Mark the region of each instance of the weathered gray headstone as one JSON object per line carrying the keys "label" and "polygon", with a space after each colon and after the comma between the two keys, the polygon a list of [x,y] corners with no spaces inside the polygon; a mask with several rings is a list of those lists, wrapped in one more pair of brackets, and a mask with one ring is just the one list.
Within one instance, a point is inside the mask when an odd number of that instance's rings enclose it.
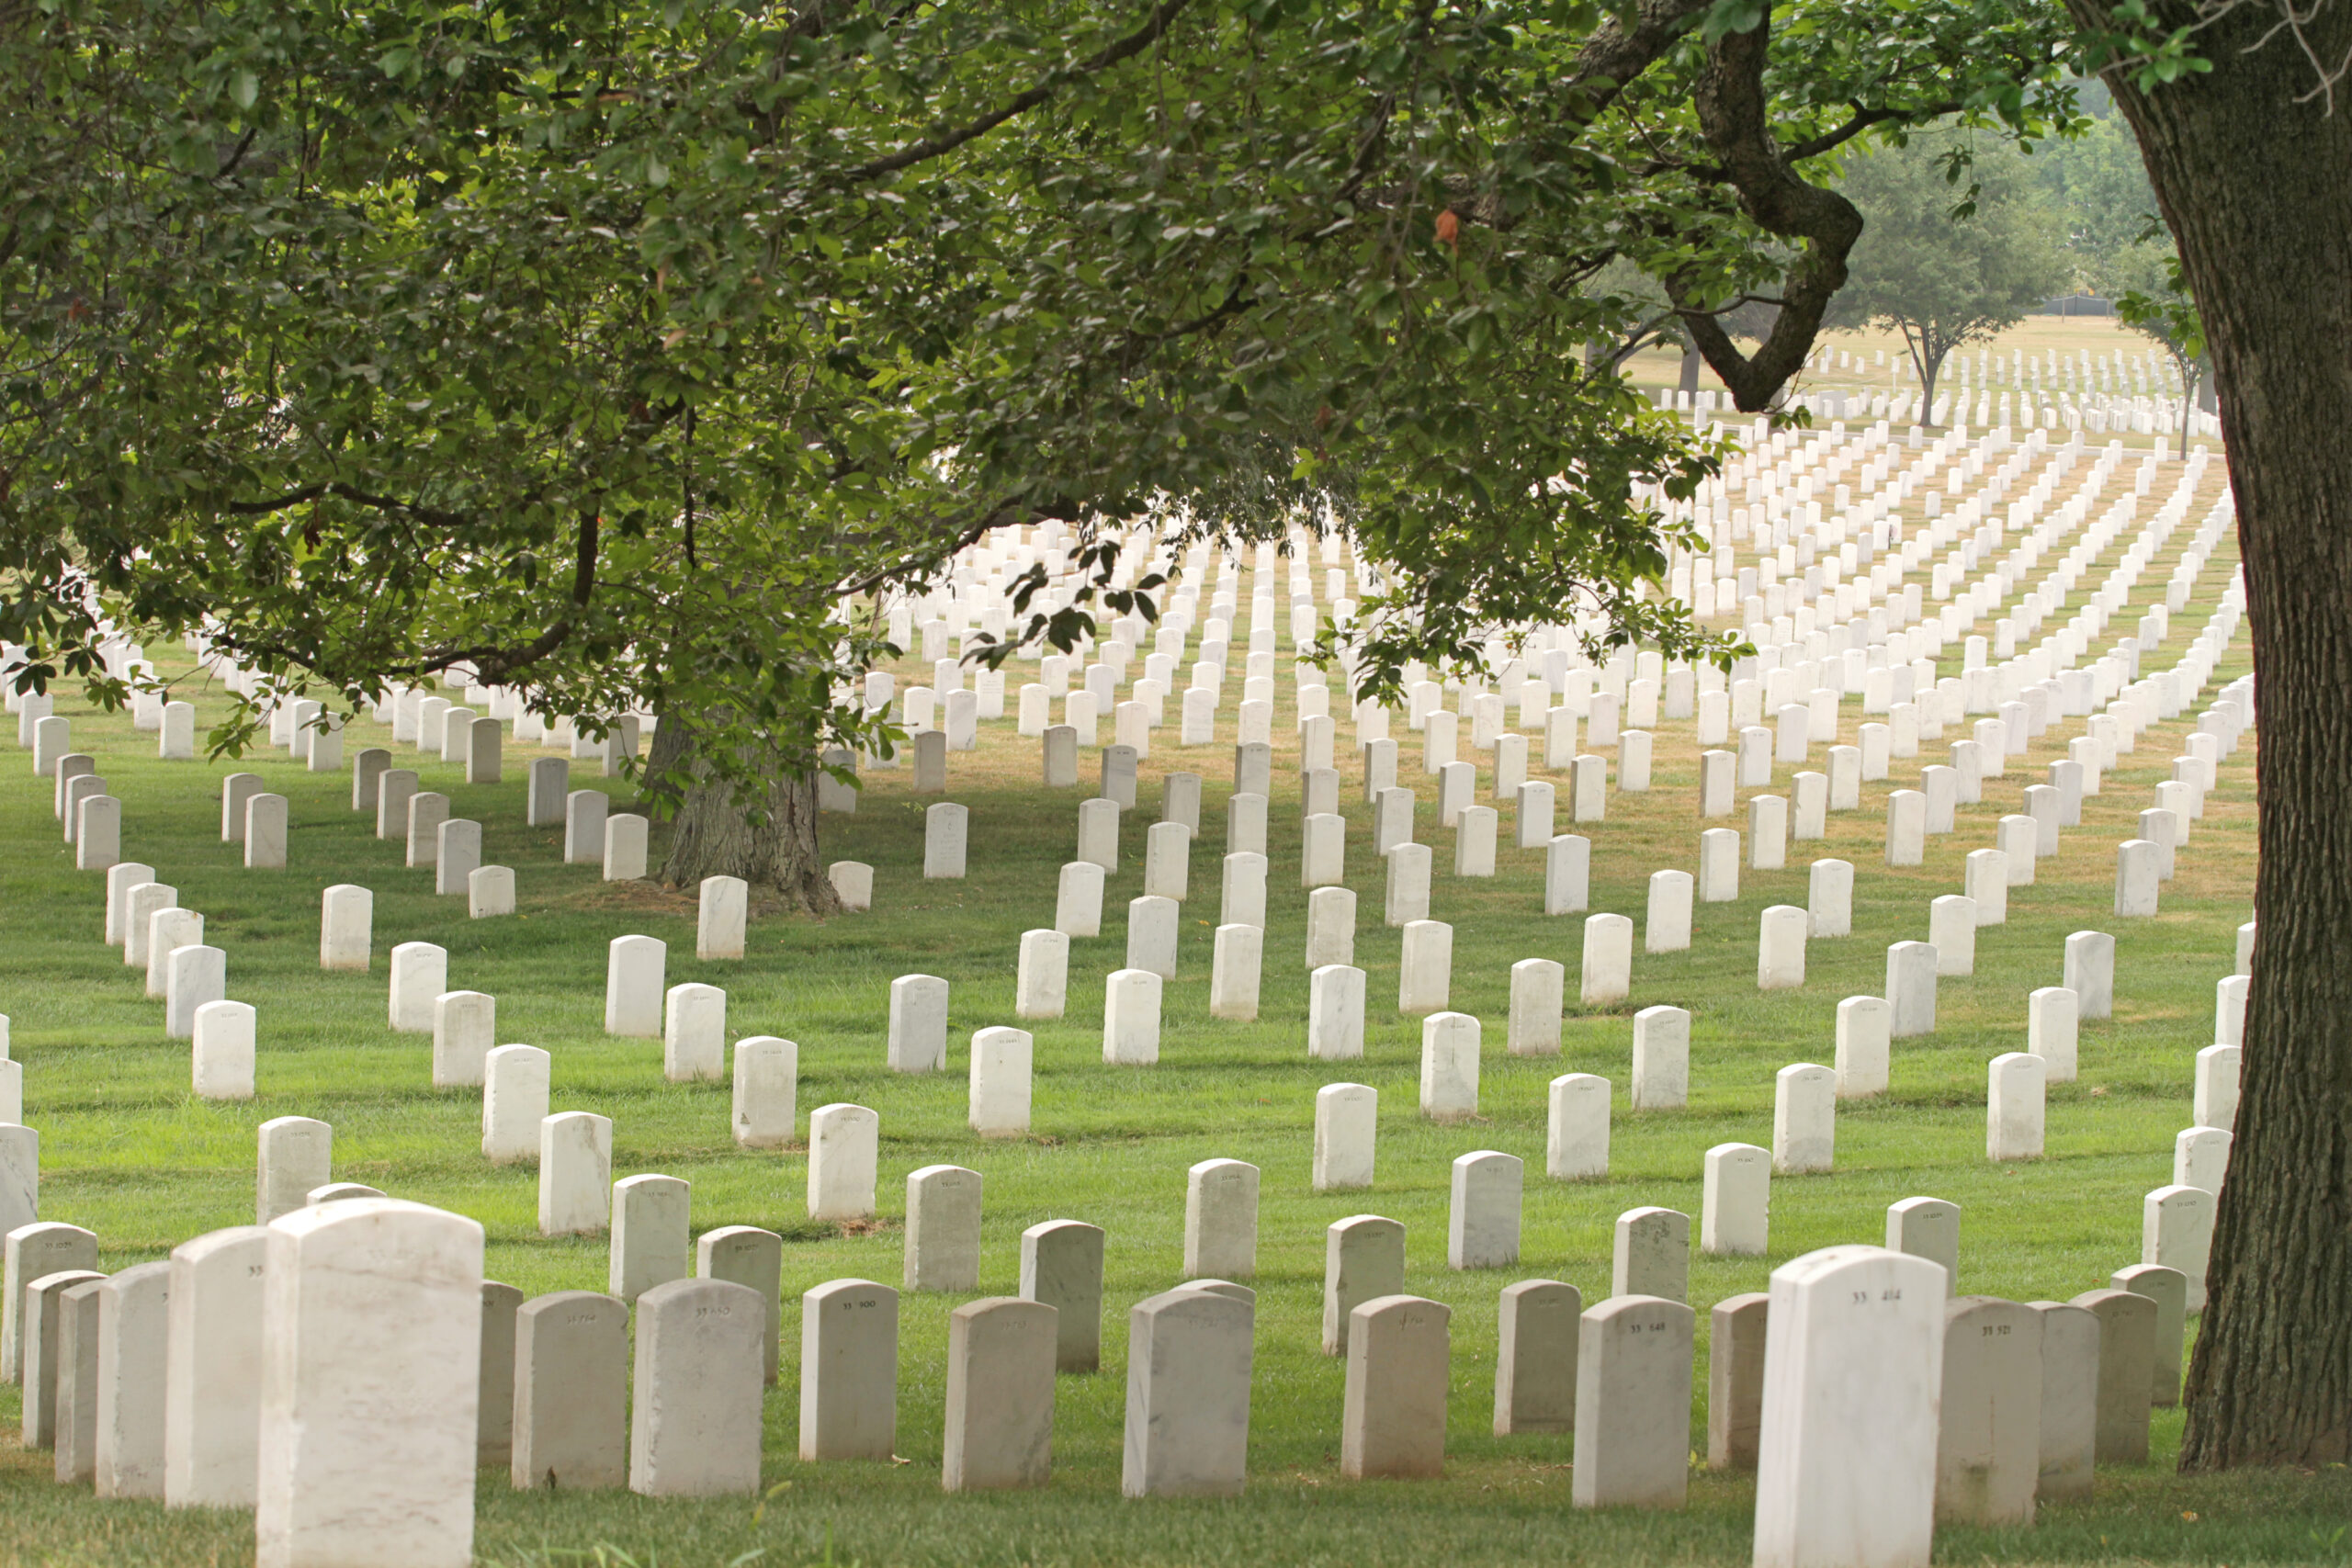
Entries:
{"label": "weathered gray headstone", "polygon": [[2042,1301],[2030,1303],[2041,1319],[2041,1399],[2038,1449],[2037,1496],[2040,1501],[2086,1501],[2092,1495],[2098,1427],[2100,1324],[2095,1313],[2069,1303]]}
{"label": "weathered gray headstone", "polygon": [[[20,1308],[23,1318],[21,1439],[27,1450],[58,1450],[54,1462],[60,1482],[69,1483],[85,1478],[73,1438],[61,1436],[61,1427],[79,1415],[70,1399],[76,1383],[65,1363],[81,1346],[67,1325],[92,1299],[77,1287],[99,1284],[107,1276],[93,1269],[74,1269],[56,1271],[29,1280],[24,1288]],[[95,1440],[94,1426],[87,1437]]]}
{"label": "weathered gray headstone", "polygon": [[629,1490],[647,1496],[717,1496],[756,1494],[760,1487],[764,1305],[750,1288],[720,1280],[679,1278],[648,1290],[638,1301],[628,1481]]}
{"label": "weathered gray headstone", "polygon": [[516,1372],[515,1347],[517,1313],[525,1301],[521,1291],[499,1281],[483,1280],[481,1289],[481,1303],[477,1461],[481,1466],[507,1469],[512,1465]]}
{"label": "weathered gray headstone", "polygon": [[1498,1437],[1529,1433],[1566,1433],[1574,1429],[1582,1300],[1575,1286],[1550,1280],[1528,1280],[1505,1287],[1500,1295],[1493,1432]]}
{"label": "weathered gray headstone", "polygon": [[1986,1296],[1959,1296],[1947,1303],[1938,1449],[1937,1516],[1941,1522],[1984,1526],[2025,1525],[2033,1521],[2039,1472],[2041,1407],[2041,1315],[2030,1305]]}
{"label": "weathered gray headstone", "polygon": [[1379,1296],[1353,1307],[1349,1325],[1341,1442],[1341,1472],[1348,1477],[1432,1477],[1442,1473],[1450,1348],[1450,1308],[1424,1298],[1396,1293]]}
{"label": "weathered gray headstone", "polygon": [[113,1275],[99,1290],[97,1359],[95,1374],[94,1486],[97,1496],[163,1500],[164,1494],[166,1361],[168,1340],[168,1291],[172,1267],[168,1259],[135,1266]]}
{"label": "weathered gray headstone", "polygon": [[253,1506],[256,1497],[265,1349],[264,1328],[270,1230],[262,1226],[239,1226],[206,1233],[173,1250],[168,1288],[164,1495],[173,1506]]}
{"label": "weathered gray headstone", "polygon": [[1028,1227],[1022,1235],[1019,1295],[1057,1309],[1057,1371],[1091,1373],[1099,1369],[1104,1233],[1098,1227],[1072,1220],[1051,1220]]}
{"label": "weathered gray headstone", "polygon": [[2143,1263],[2114,1271],[2110,1279],[2110,1287],[2143,1294],[2157,1303],[2157,1312],[2151,1397],[2154,1406],[2171,1408],[2181,1404],[2181,1368],[2186,1347],[2188,1287],[2188,1277],[2178,1269],[2154,1263]]}
{"label": "weathered gray headstone", "polygon": [[1511,1266],[1518,1262],[1520,1251],[1523,1164],[1517,1156],[1487,1149],[1460,1156],[1453,1162],[1448,1240],[1448,1266],[1457,1269]]}
{"label": "weathered gray headstone", "polygon": [[964,1292],[978,1290],[982,1209],[982,1179],[978,1172],[944,1163],[920,1168],[908,1175],[903,1287],[907,1292],[932,1291]]}
{"label": "weathered gray headstone", "polygon": [[1659,1206],[1645,1206],[1623,1212],[1615,1222],[1612,1260],[1611,1296],[1649,1295],[1678,1302],[1687,1299],[1690,1223],[1687,1214]]}
{"label": "weathered gray headstone", "polygon": [[1358,1304],[1377,1297],[1402,1294],[1405,1276],[1405,1228],[1400,1223],[1376,1215],[1358,1214],[1334,1223],[1328,1227],[1323,1295],[1322,1349],[1328,1357],[1346,1352],[1350,1314]]}
{"label": "weathered gray headstone", "polygon": [[1140,1302],[1131,1310],[1122,1492],[1126,1496],[1229,1496],[1240,1494],[1246,1480],[1255,1304],[1214,1292],[1181,1287]]}
{"label": "weathered gray headstone", "polygon": [[629,1309],[614,1297],[585,1291],[565,1291],[533,1298],[516,1311],[514,1338],[514,1393],[510,1479],[516,1490],[619,1488],[628,1481],[627,1407]]}
{"label": "weathered gray headstone", "polygon": [[1708,1466],[1718,1471],[1754,1471],[1758,1468],[1770,1293],[1749,1292],[1725,1298],[1712,1308],[1708,1400]]}
{"label": "weathered gray headstone", "polygon": [[1057,1363],[1057,1313],[1054,1307],[1030,1299],[998,1297],[966,1303],[950,1314],[942,1483],[948,1492],[1043,1486],[1049,1477]]}
{"label": "weathered gray headstone", "polygon": [[1578,1336],[1577,1460],[1572,1479],[1572,1501],[1578,1507],[1611,1506],[1679,1507],[1687,1496],[1694,1314],[1683,1302],[1638,1293],[1619,1293],[1584,1312]]}
{"label": "weathered gray headstone", "polygon": [[1260,1173],[1257,1167],[1238,1160],[1219,1158],[1196,1163],[1188,1172],[1184,1257],[1184,1269],[1188,1275],[1248,1280],[1255,1271]]}
{"label": "weathered gray headstone", "polygon": [[607,1292],[628,1303],[658,1286],[689,1277],[689,1233],[691,1215],[691,1184],[667,1175],[639,1174],[612,1183]]}
{"label": "weathered gray headstone", "polygon": [[2147,1462],[2152,1386],[2158,1314],[2157,1303],[2150,1297],[2124,1290],[2106,1289],[2079,1293],[2068,1304],[2090,1311],[2099,1321],[2096,1460],[2100,1464],[2142,1464]]}
{"label": "weathered gray headstone", "polygon": [[1884,1235],[1887,1248],[1933,1260],[1945,1269],[1948,1294],[1956,1293],[1956,1282],[1961,1212],[1957,1205],[1932,1197],[1917,1196],[1901,1200],[1888,1207]]}

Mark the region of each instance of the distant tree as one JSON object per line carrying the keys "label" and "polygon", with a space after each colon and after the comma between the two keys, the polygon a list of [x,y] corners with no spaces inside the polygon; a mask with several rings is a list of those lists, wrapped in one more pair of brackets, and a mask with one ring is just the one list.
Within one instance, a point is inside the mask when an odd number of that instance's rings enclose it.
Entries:
{"label": "distant tree", "polygon": [[2064,235],[2064,243],[2082,282],[2112,298],[2111,273],[2135,251],[2158,209],[2138,146],[2119,115],[2104,104],[2075,124],[2075,133],[2041,142],[2025,163],[2024,172]]}
{"label": "distant tree", "polygon": [[2178,255],[2169,245],[2149,240],[2121,252],[2110,265],[2111,292],[2124,324],[2162,346],[2173,359],[2184,389],[2183,417],[2180,423],[2180,453],[2185,458],[2188,445],[2188,410],[2198,406],[2204,372],[2205,333],[2196,302],[2188,293]]}
{"label": "distant tree", "polygon": [[1929,135],[1852,157],[1846,164],[1840,188],[1863,214],[1864,229],[1849,263],[1850,279],[1830,310],[1831,325],[1890,327],[1901,333],[1931,409],[1942,364],[1952,349],[2004,331],[2066,285],[2070,271],[2049,211],[2032,200],[2017,159],[2005,154],[1978,164],[1951,139]]}

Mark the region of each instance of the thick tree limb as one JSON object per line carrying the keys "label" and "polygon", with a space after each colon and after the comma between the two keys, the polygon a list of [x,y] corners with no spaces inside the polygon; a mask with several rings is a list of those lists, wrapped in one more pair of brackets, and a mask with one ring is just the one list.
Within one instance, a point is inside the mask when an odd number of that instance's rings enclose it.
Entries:
{"label": "thick tree limb", "polygon": [[1632,24],[1627,27],[1613,19],[1601,25],[1578,52],[1572,73],[1558,85],[1561,92],[1578,96],[1582,101],[1573,111],[1585,121],[1598,117],[1628,85],[1675,45],[1692,22],[1710,7],[1713,0],[1642,0],[1634,9]]}
{"label": "thick tree limb", "polygon": [[1785,281],[1782,308],[1770,334],[1752,356],[1742,355],[1699,298],[1688,276],[1669,276],[1665,285],[1702,355],[1731,390],[1739,411],[1764,411],[1810,354],[1825,309],[1847,277],[1846,258],[1862,231],[1862,218],[1850,202],[1834,191],[1810,184],[1794,174],[1770,128],[1768,95],[1762,79],[1770,45],[1770,10],[1749,32],[1727,34],[1713,46],[1693,98],[1700,128],[1747,216],[1774,236],[1807,242]]}

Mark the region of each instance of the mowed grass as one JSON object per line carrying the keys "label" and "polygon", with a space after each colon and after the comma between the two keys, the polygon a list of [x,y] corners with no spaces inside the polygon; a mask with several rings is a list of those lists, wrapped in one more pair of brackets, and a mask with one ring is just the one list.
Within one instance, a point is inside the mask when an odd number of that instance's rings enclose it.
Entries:
{"label": "mowed grass", "polygon": [[[508,747],[505,784],[469,787],[453,767],[393,750],[485,829],[485,860],[517,868],[518,916],[475,922],[350,809],[348,775],[309,775],[277,752],[234,763],[154,761],[153,738],[60,699],[125,809],[126,854],[153,863],[229,955],[230,994],[259,1009],[259,1100],[241,1106],[193,1100],[187,1051],[100,935],[102,878],[75,871],[25,752],[0,765],[0,993],[43,1147],[43,1215],[93,1227],[108,1269],[155,1258],[206,1228],[252,1222],[256,1124],[292,1112],[334,1123],[336,1175],[475,1216],[489,1232],[489,1272],[530,1292],[605,1286],[604,1243],[537,1236],[535,1173],[480,1158],[479,1094],[429,1087],[430,1038],[388,1030],[385,954],[403,940],[447,946],[451,984],[498,998],[499,1036],[553,1053],[553,1106],[613,1118],[616,1176],[661,1171],[693,1181],[695,1229],[756,1224],[786,1235],[784,1371],[767,1404],[767,1505],[514,1493],[496,1472],[481,1477],[477,1550],[486,1562],[552,1562],[599,1546],[644,1564],[798,1563],[1744,1562],[1753,1481],[1694,1469],[1690,1506],[1663,1516],[1570,1507],[1571,1439],[1490,1435],[1497,1292],[1517,1278],[1556,1277],[1604,1296],[1615,1215],[1652,1202],[1698,1213],[1702,1151],[1725,1140],[1769,1145],[1775,1070],[1832,1056],[1836,1003],[1882,989],[1886,945],[1926,936],[1928,907],[2081,724],[2056,724],[1912,870],[1883,866],[1883,797],[1941,751],[1906,761],[1779,872],[1744,872],[1737,903],[1700,906],[1690,952],[1636,958],[1632,1000],[1599,1013],[1570,1007],[1560,1056],[1520,1059],[1503,1051],[1510,964],[1545,955],[1578,970],[1582,919],[1542,916],[1541,852],[1505,848],[1493,881],[1459,880],[1408,740],[1422,839],[1438,846],[1433,913],[1456,928],[1453,1004],[1486,1022],[1481,1117],[1442,1127],[1416,1115],[1419,1022],[1396,1011],[1399,934],[1381,925],[1381,879],[1354,767],[1343,788],[1371,1014],[1362,1062],[1308,1060],[1295,747],[1278,748],[1263,1004],[1255,1024],[1210,1021],[1206,995],[1231,747],[1175,748],[1160,730],[1107,899],[1103,936],[1073,943],[1068,1016],[1037,1025],[1034,1136],[983,1143],[964,1124],[968,1033],[1011,1021],[1019,933],[1052,922],[1056,868],[1073,852],[1078,791],[1039,791],[1035,744],[990,724],[980,752],[953,757],[951,795],[973,812],[969,877],[922,881],[922,811],[907,770],[873,772],[858,813],[825,819],[825,854],[876,865],[875,912],[820,922],[756,908],[747,960],[697,962],[692,898],[560,863],[560,830],[522,827],[527,749]],[[2164,1182],[2254,878],[2254,739],[2230,760],[2154,920],[2111,918],[2114,851],[2168,771],[2193,713],[2143,739],[1979,946],[1975,976],[1942,983],[1938,1033],[1897,1044],[1889,1095],[1841,1109],[1835,1174],[1775,1180],[1770,1257],[1691,1260],[1701,1339],[1691,1443],[1703,1455],[1706,1308],[1815,1247],[1882,1239],[1886,1204],[1922,1192],[1962,1205],[1962,1290],[2022,1299],[2071,1297],[2139,1258],[2142,1194]],[[1021,1229],[1048,1217],[1083,1218],[1108,1231],[1103,1371],[1058,1380],[1054,1483],[1036,1495],[948,1498],[938,1488],[947,1314],[966,1297],[903,1299],[897,1465],[797,1462],[798,1293],[839,1276],[900,1280],[905,1173],[944,1160],[984,1173],[983,1294],[1014,1292]],[[1262,1168],[1250,1492],[1235,1503],[1131,1502],[1118,1496],[1128,1304],[1181,1280],[1185,1168],[1220,1156]],[[730,1037],[776,1032],[800,1043],[800,1113],[842,1100],[879,1111],[883,1141],[879,1223],[848,1229],[806,1220],[804,1153],[734,1150],[726,1085],[665,1083],[659,1043],[602,1033],[605,943],[635,931],[669,942],[669,977],[725,987]],[[2159,1413],[2152,1466],[2103,1472],[2094,1504],[2047,1508],[2034,1530],[1941,1532],[1946,1562],[2352,1562],[2346,1474],[2175,1477],[2180,1415]],[[1409,1287],[1453,1307],[1448,1475],[1430,1483],[1349,1483],[1337,1470],[1343,1367],[1318,1353],[1325,1226],[1364,1211],[1408,1225]],[[96,1500],[0,1438],[0,1562],[244,1562],[251,1517]],[[1140,892],[1142,823],[1158,818],[1160,775],[1182,767],[1207,779],[1178,980],[1168,987],[1159,1066],[1114,1070],[1099,1059],[1103,976],[1123,964],[1125,901]],[[2064,936],[2086,927],[2117,933],[2116,1017],[2083,1026],[2080,1081],[2052,1088],[2046,1158],[1999,1166],[1984,1159],[1985,1062],[2024,1043],[2026,991],[2059,982]],[[1696,864],[1696,748],[1684,720],[1660,727],[1655,792],[1611,797],[1594,841],[1593,908],[1641,917],[1650,872]],[[1518,1269],[1456,1274],[1443,1263],[1450,1160],[1487,1147],[1528,1162],[1522,1258]],[[1758,993],[1754,944],[1762,907],[1805,901],[1806,863],[1827,853],[1857,865],[1854,936],[1812,945],[1803,990]],[[1544,1177],[1546,1081],[1574,1069],[1610,1077],[1618,1100],[1610,1179],[1566,1185]],[[1308,1185],[1314,1091],[1345,1079],[1381,1090],[1379,1177],[1372,1191],[1316,1194]],[[1635,1114],[1624,1105],[1632,1011],[1665,1001],[1694,1011],[1690,1109]],[[922,971],[953,983],[950,1071],[902,1077],[883,1067],[888,982]],[[217,785],[240,766],[292,800],[290,868],[250,873],[219,836]],[[316,966],[320,890],[347,881],[375,890],[374,967],[365,976]],[[2227,581],[2225,553],[2148,670],[2170,666]],[[2120,636],[2165,581],[2188,526],[2145,571]],[[390,735],[362,721],[346,753]],[[2243,637],[2217,681],[2247,668]]]}

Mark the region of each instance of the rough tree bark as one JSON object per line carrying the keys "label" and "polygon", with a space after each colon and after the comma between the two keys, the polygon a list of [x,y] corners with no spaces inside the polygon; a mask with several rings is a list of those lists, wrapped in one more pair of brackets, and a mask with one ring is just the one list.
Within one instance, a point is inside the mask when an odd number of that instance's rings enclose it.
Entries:
{"label": "rough tree bark", "polygon": [[707,768],[693,756],[695,736],[691,722],[665,714],[657,728],[648,760],[647,773],[657,779],[683,764],[696,779],[675,796],[672,840],[660,879],[673,888],[692,888],[710,875],[732,875],[779,896],[795,908],[818,915],[840,914],[842,908],[820,859],[815,775],[791,776],[777,759],[759,805],[762,820],[755,821],[737,788],[709,777]]}
{"label": "rough tree bark", "polygon": [[[2316,80],[2295,39],[2283,33],[2251,48],[2279,17],[2271,4],[2245,4],[2199,39],[2213,70],[2143,92],[2117,78],[2109,83],[2134,131],[2202,315],[2224,429],[2248,585],[2260,714],[2258,938],[2244,1040],[2243,1087],[2229,1178],[2220,1203],[2203,1321],[2189,1377],[2183,1470],[2339,1462],[2352,1456],[2352,101],[2295,103]],[[2352,39],[2352,7],[2319,6],[2306,25],[2320,60],[2340,62]],[[2068,0],[2078,19],[2104,23],[2104,5]],[[2178,3],[2157,7],[2165,27],[2194,14]]]}

